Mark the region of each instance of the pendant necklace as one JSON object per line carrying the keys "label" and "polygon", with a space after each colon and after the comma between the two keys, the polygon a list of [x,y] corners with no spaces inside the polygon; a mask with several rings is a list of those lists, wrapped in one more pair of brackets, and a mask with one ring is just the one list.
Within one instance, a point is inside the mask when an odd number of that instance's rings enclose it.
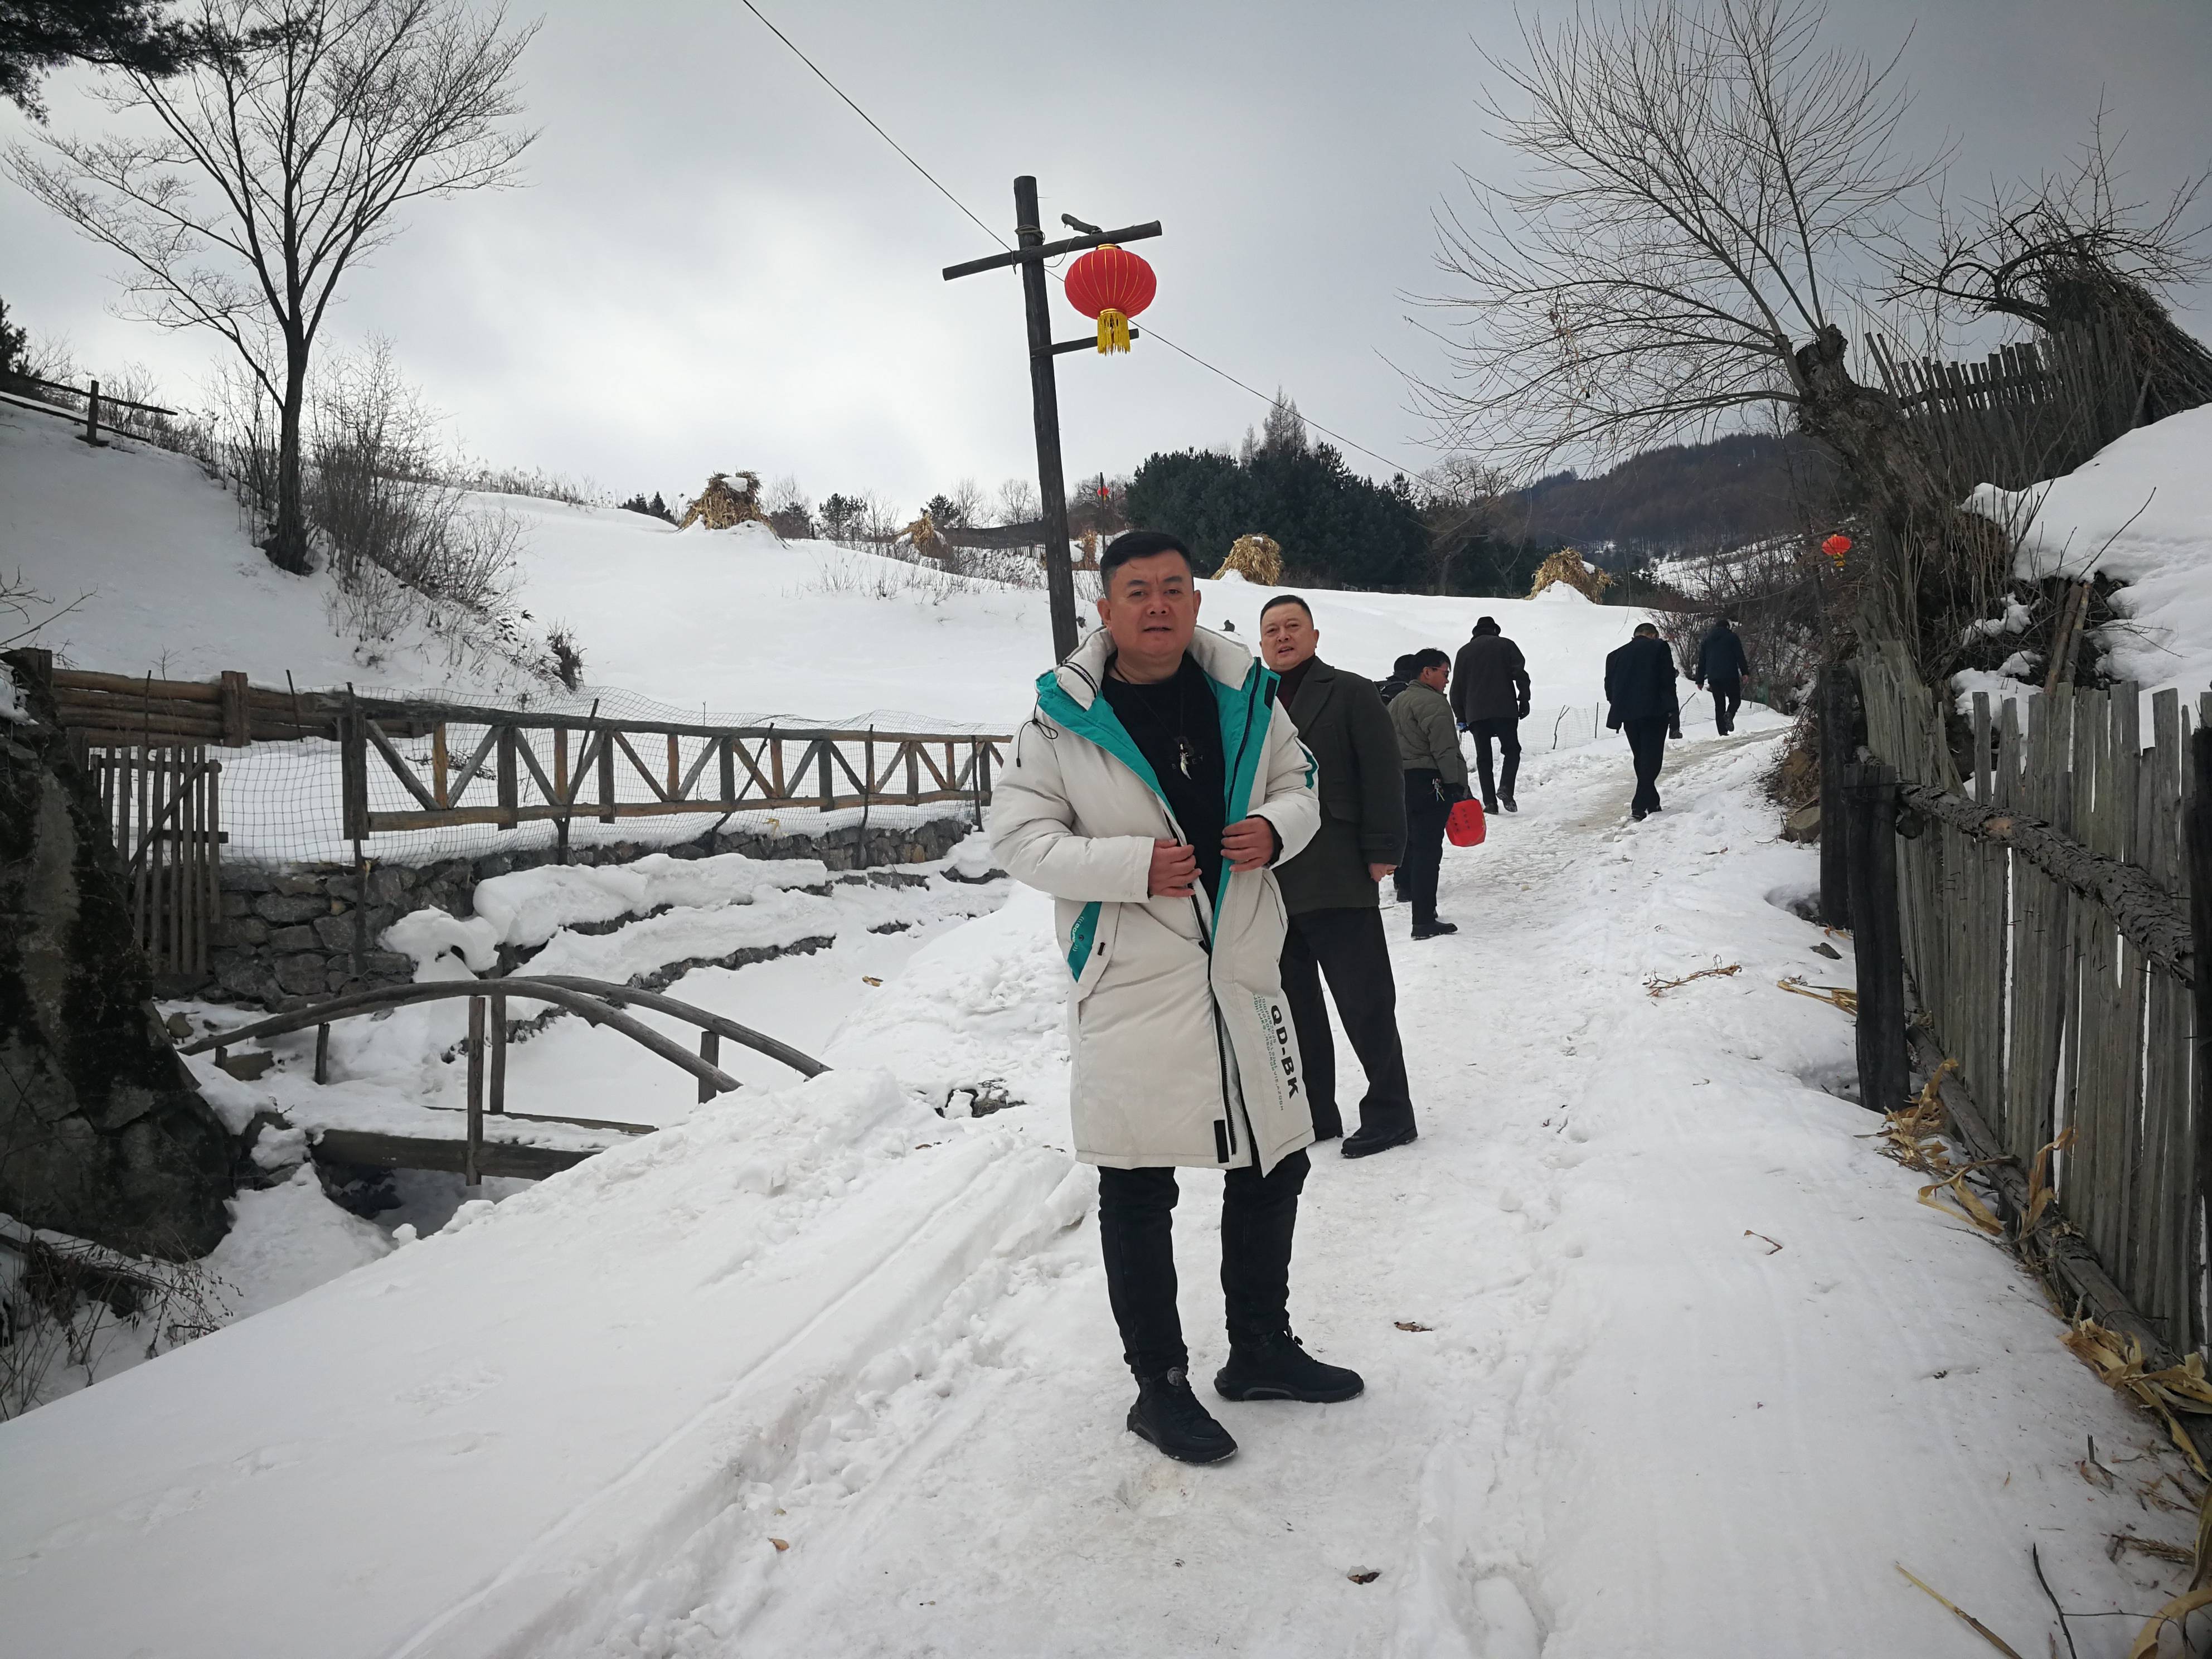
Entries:
{"label": "pendant necklace", "polygon": [[[1177,769],[1187,781],[1192,779],[1192,765],[1198,757],[1195,746],[1182,729],[1170,731],[1155,711],[1140,698],[1132,700],[1164,734],[1172,737],[1175,742]],[[1176,677],[1178,729],[1187,723],[1187,689],[1179,666]],[[1139,684],[1119,672],[1118,668],[1115,671],[1115,677],[1134,687]]]}

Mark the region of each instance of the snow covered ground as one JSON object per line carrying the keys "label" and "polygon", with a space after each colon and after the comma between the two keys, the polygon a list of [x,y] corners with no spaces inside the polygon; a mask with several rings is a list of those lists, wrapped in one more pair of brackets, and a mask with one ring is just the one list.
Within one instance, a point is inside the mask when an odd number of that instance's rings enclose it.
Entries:
{"label": "snow covered ground", "polygon": [[[228,1327],[0,1426],[0,1656],[549,1656],[1188,1654],[1468,1656],[1979,1654],[1986,1646],[1896,1572],[1905,1565],[2030,1654],[2050,1645],[2033,1544],[2087,1653],[2112,1651],[2179,1572],[2110,1543],[2118,1533],[2186,1542],[2172,1453],[2065,1352],[2038,1291],[1988,1242],[1924,1204],[1851,1103],[1849,1020],[1778,982],[1850,983],[1791,905],[1813,886],[1814,854],[1778,842],[1759,785],[1782,723],[1754,708],[1725,740],[1693,704],[1657,820],[1626,824],[1627,757],[1590,719],[1604,657],[1638,618],[1559,591],[1533,603],[1316,592],[1325,656],[1370,673],[1492,613],[1528,652],[1537,685],[1518,814],[1445,863],[1443,907],[1464,931],[1416,946],[1390,915],[1422,1139],[1373,1161],[1319,1156],[1301,1228],[1292,1313],[1315,1349],[1367,1374],[1368,1394],[1340,1407],[1223,1406],[1243,1455],[1202,1472],[1167,1463],[1120,1428],[1128,1397],[1097,1265],[1091,1176],[1066,1154],[1063,977],[1041,900],[974,879],[810,891],[718,865],[489,885],[482,918],[422,945],[544,945],[533,967],[617,976],[820,936],[812,953],[687,972],[671,990],[825,1058],[817,1080],[725,1047],[744,1091],[698,1108],[687,1079],[616,1036],[562,1019],[510,1051],[514,1107],[652,1127],[563,1176],[466,1204],[451,1178],[410,1178],[382,1227],[345,1215],[306,1176],[246,1195],[214,1269],[242,1291]],[[1040,592],[910,581],[910,566],[752,532],[678,534],[641,516],[499,497],[531,527],[520,603],[576,627],[600,686],[719,714],[1008,725],[1024,714],[1047,633]],[[0,410],[0,562],[78,609],[46,641],[83,666],[321,685],[373,677],[330,623],[323,580],[283,577],[243,541],[231,500],[173,455],[76,446],[60,421]],[[201,1072],[225,1113],[437,1133],[460,1104],[455,1007],[338,1028],[332,1085],[312,1085],[304,1035],[256,1085]],[[2042,503],[2049,533],[2134,511],[2134,444],[2166,482],[2106,564],[2138,572],[2138,620],[2182,661],[2212,635],[2186,562],[2206,538],[2185,489],[2196,428],[2172,421],[2124,441]],[[1193,1175],[1182,1212],[1184,1312],[1201,1376],[1220,1358],[1212,1235],[1219,1183]],[[1267,589],[1208,582],[1205,616],[1252,638]],[[433,641],[376,667],[381,684],[437,684],[447,668]]]}
{"label": "snow covered ground", "polygon": [[[582,1656],[1193,1654],[1479,1656],[1960,1654],[1988,1650],[1895,1571],[1900,1562],[2031,1654],[2051,1622],[2027,1554],[2032,1543],[2070,1611],[2147,1610],[2178,1570],[2106,1548],[2115,1532],[2185,1541],[2191,1521],[2137,1494],[2174,1465],[2156,1436],[2067,1355],[2036,1289],[1987,1241],[1922,1204],[1848,1101],[1849,1021],[1777,981],[1850,982],[1788,904],[1813,884],[1813,854],[1778,842],[1756,786],[1780,723],[1751,716],[1735,737],[1674,746],[1662,817],[1626,825],[1627,757],[1607,744],[1540,761],[1485,848],[1447,856],[1443,906],[1464,931],[1419,946],[1389,915],[1423,1139],[1360,1164],[1319,1156],[1301,1224],[1292,1313],[1316,1351],[1365,1371],[1368,1394],[1340,1407],[1222,1406],[1243,1452],[1218,1469],[1172,1466],[1120,1428],[1128,1397],[1097,1262],[1090,1176],[1066,1153],[1060,970],[1036,898],[931,933],[871,988],[808,986],[792,1002],[844,1000],[822,1079],[753,1088],[124,1376],[0,1427],[0,1590],[9,1654]],[[1191,1176],[1181,1218],[1185,1316],[1201,1371],[1219,1360],[1212,1179]],[[988,1073],[1024,1103],[984,1117],[938,1116],[930,1102]],[[1654,997],[1644,981],[1736,965]],[[2108,1652],[2125,1619],[2082,1624]]]}

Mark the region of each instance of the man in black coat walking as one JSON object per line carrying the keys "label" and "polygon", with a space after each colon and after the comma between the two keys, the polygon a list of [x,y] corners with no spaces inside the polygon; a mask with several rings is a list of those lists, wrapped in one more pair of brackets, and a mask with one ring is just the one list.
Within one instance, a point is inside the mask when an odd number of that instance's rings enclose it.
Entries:
{"label": "man in black coat walking", "polygon": [[1631,817],[1639,822],[1662,807],[1656,783],[1662,763],[1665,740],[1681,738],[1676,670],[1671,653],[1653,623],[1638,623],[1630,641],[1611,653],[1606,659],[1605,692],[1609,706],[1607,728],[1624,731],[1633,757],[1636,784]]}
{"label": "man in black coat walking", "polygon": [[1277,868],[1278,881],[1290,921],[1281,958],[1283,983],[1303,1059],[1317,1140],[1344,1133],[1336,1092],[1334,1042],[1321,983],[1323,975],[1366,1079],[1358,1130],[1343,1142],[1342,1154],[1357,1158],[1415,1139],[1413,1114],[1395,1011],[1395,982],[1378,903],[1377,884],[1400,863],[1407,826],[1400,752],[1389,715],[1369,681],[1336,670],[1316,655],[1320,635],[1304,601],[1290,594],[1270,599],[1260,617],[1263,659],[1280,678],[1280,699],[1316,764],[1322,827],[1304,850]]}
{"label": "man in black coat walking", "polygon": [[[1459,649],[1450,682],[1449,702],[1457,722],[1474,737],[1483,805],[1486,811],[1517,812],[1515,787],[1521,752],[1516,724],[1529,713],[1531,686],[1524,656],[1516,643],[1503,635],[1495,619],[1486,616],[1478,618],[1469,641]],[[1502,757],[1502,769],[1493,781],[1492,741]]]}
{"label": "man in black coat walking", "polygon": [[1730,617],[1723,613],[1703,638],[1692,681],[1710,691],[1714,702],[1717,732],[1724,737],[1732,732],[1735,714],[1741,704],[1743,681],[1747,676],[1747,661],[1740,635],[1735,631]]}

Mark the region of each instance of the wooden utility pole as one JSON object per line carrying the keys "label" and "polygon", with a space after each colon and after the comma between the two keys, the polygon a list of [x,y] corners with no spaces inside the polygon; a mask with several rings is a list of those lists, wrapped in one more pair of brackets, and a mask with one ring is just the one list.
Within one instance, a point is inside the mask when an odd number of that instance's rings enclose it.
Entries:
{"label": "wooden utility pole", "polygon": [[1091,337],[1054,344],[1052,340],[1045,261],[1070,253],[1162,234],[1158,221],[1105,232],[1063,216],[1066,222],[1085,234],[1048,244],[1042,238],[1036,178],[1025,175],[1014,180],[1017,246],[1013,251],[944,269],[945,281],[1017,264],[1022,274],[1030,360],[1048,594],[1055,661],[1073,651],[1079,637],[1069,550],[1069,532],[1053,357],[1062,353],[1095,347]]}

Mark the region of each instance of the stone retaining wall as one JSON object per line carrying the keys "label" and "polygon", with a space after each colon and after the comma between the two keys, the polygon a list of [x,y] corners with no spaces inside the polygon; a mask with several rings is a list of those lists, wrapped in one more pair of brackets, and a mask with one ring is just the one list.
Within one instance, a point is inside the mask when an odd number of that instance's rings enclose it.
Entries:
{"label": "stone retaining wall", "polygon": [[[414,967],[409,957],[377,948],[383,932],[403,915],[428,907],[465,918],[473,915],[473,888],[482,880],[558,861],[551,849],[447,860],[420,866],[373,864],[365,880],[349,866],[226,866],[222,873],[223,913],[212,958],[215,982],[201,993],[216,1000],[251,1003],[279,1012],[341,992],[410,981]],[[859,825],[830,830],[819,836],[729,831],[665,848],[623,843],[570,850],[572,865],[622,865],[658,851],[682,860],[731,853],[761,859],[819,859],[832,871],[890,866],[941,860],[975,828],[971,818],[945,817],[912,826],[871,826],[862,860]]]}

